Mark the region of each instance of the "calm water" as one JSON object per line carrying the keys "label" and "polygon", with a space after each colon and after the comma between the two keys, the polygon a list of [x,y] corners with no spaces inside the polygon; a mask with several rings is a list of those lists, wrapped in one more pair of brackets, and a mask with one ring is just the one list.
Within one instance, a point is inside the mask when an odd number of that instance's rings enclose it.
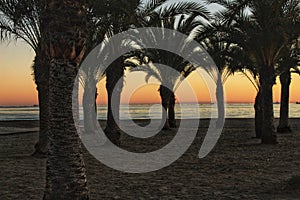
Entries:
{"label": "calm water", "polygon": [[[138,119],[148,119],[150,118],[157,119],[161,118],[161,108],[159,104],[152,105],[146,104],[141,105],[137,104],[138,105],[122,105],[120,112],[120,119],[127,119],[131,118]],[[214,104],[183,104],[179,105],[176,105],[176,118],[188,119],[199,118],[205,118],[216,117],[217,113],[217,110]],[[39,107],[0,107],[0,120],[38,120],[38,115]],[[253,104],[226,104],[226,118],[254,118],[254,113]],[[300,105],[292,103],[290,105],[290,117],[295,118],[300,118]],[[106,119],[106,106],[101,104],[98,108],[98,119]],[[279,104],[274,104],[274,113],[275,117],[279,117]],[[82,107],[80,110],[81,118],[82,120]]]}

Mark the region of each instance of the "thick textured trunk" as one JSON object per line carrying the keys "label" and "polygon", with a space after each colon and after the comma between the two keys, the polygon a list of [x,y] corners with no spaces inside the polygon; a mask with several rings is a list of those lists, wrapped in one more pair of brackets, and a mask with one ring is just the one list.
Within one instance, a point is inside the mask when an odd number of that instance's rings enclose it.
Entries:
{"label": "thick textured trunk", "polygon": [[255,130],[256,138],[261,138],[262,133],[263,119],[263,111],[262,98],[260,88],[256,96],[255,101],[254,107],[255,113]]}
{"label": "thick textured trunk", "polygon": [[77,133],[72,115],[72,97],[73,85],[76,74],[76,67],[67,63],[63,63],[58,60],[53,60],[53,64],[50,71],[50,88],[49,92],[50,102],[50,122],[49,141],[50,143],[47,163],[46,186],[46,190],[44,195],[44,199],[88,199],[88,193],[85,172],[85,168],[82,155],[81,142]]}
{"label": "thick textured trunk", "polygon": [[170,102],[170,97],[171,97],[173,92],[169,89],[166,87],[162,85],[161,84],[159,90],[160,94],[162,107],[162,119],[164,123],[163,128],[163,130],[169,130],[170,128],[168,117],[167,115]]}
{"label": "thick textured trunk", "polygon": [[291,75],[289,71],[286,71],[280,75],[281,89],[281,95],[280,112],[280,116],[279,125],[277,128],[277,132],[283,133],[287,133],[291,132],[291,129],[289,123],[289,95],[290,91]]}
{"label": "thick textured trunk", "polygon": [[263,144],[276,144],[277,142],[274,123],[273,102],[273,93],[272,89],[275,82],[275,76],[274,67],[272,66],[263,66],[261,70],[260,76],[261,86],[262,99],[263,111],[263,126],[261,138]]}
{"label": "thick textured trunk", "polygon": [[86,20],[85,16],[86,10],[86,1],[81,1],[50,0],[45,2],[44,9],[41,13],[41,25],[45,31],[45,52],[51,61],[50,67],[49,86],[49,132],[48,136],[49,142],[49,147],[46,171],[46,184],[44,196],[44,200],[63,199],[89,199],[85,170],[81,145],[81,142],[74,123],[72,106],[73,96],[73,89],[79,66],[85,51],[86,27]]}
{"label": "thick textured trunk", "polygon": [[176,128],[175,112],[175,96],[174,92],[171,92],[170,99],[169,98],[168,114],[168,120],[170,128]]}
{"label": "thick textured trunk", "polygon": [[107,136],[113,143],[118,144],[120,139],[119,120],[120,97],[123,88],[124,70],[124,61],[122,57],[121,57],[117,59],[106,69],[106,86],[108,97],[108,101],[107,122],[105,132]]}
{"label": "thick textured trunk", "polygon": [[218,78],[217,82],[216,95],[218,111],[218,118],[216,123],[216,127],[220,127],[223,126],[225,117],[224,99],[224,93],[222,81],[221,75],[219,75]]}

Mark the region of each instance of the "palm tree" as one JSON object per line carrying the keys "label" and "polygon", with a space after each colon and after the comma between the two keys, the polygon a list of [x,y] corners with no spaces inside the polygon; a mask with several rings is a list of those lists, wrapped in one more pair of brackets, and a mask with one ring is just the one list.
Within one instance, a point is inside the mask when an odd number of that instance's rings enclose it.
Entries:
{"label": "palm tree", "polygon": [[229,35],[226,29],[226,24],[221,24],[217,17],[210,23],[212,24],[207,24],[204,28],[199,30],[198,35],[196,39],[203,47],[212,58],[216,65],[217,72],[213,71],[214,68],[205,68],[207,72],[211,77],[214,81],[216,85],[216,96],[218,111],[218,119],[215,126],[219,127],[223,125],[225,116],[224,99],[224,95],[223,84],[225,83],[229,76],[233,74],[237,71],[241,70],[242,66],[237,58],[240,57],[241,52],[240,48],[236,45],[231,43],[229,39]]}
{"label": "palm tree", "polygon": [[[233,43],[230,35],[231,29],[225,24],[217,24],[220,22],[217,21],[211,24],[213,29],[209,28],[204,29],[206,33],[203,35],[208,38],[200,38],[200,41],[212,57],[216,64],[219,72],[217,78],[211,71],[207,71],[215,81],[217,86],[216,92],[217,96],[218,108],[218,119],[222,119],[225,117],[222,113],[222,102],[219,102],[218,97],[222,97],[222,93],[218,94],[220,90],[222,91],[221,87],[226,81],[228,77],[236,72],[240,72],[249,80],[256,90],[257,94],[255,98],[254,108],[255,112],[255,130],[256,138],[261,138],[262,128],[262,108],[263,110],[260,85],[258,73],[252,60],[248,56],[244,49]],[[222,121],[218,120],[217,125],[222,123]],[[222,81],[222,84],[219,83]]]}
{"label": "palm tree", "polygon": [[48,148],[47,135],[49,122],[48,121],[49,117],[48,104],[48,92],[49,62],[46,58],[42,51],[41,46],[40,13],[40,0],[0,0],[0,41],[9,40],[15,38],[16,40],[20,39],[24,41],[33,49],[35,53],[35,57],[33,67],[33,73],[38,92],[40,127],[39,136],[39,140],[35,147],[35,152],[33,155],[43,157],[46,153]]}
{"label": "palm tree", "polygon": [[50,121],[48,138],[50,143],[49,148],[46,173],[46,186],[44,195],[44,199],[89,199],[88,191],[80,139],[76,130],[72,113],[72,93],[79,66],[85,52],[87,33],[87,17],[86,19],[87,6],[85,1],[71,1],[51,0],[49,1],[44,1],[41,14],[41,22],[42,38],[45,42],[41,43],[43,51],[49,60],[51,60],[50,66],[49,89],[49,109]]}
{"label": "palm tree", "polygon": [[297,66],[299,65],[299,56],[298,52],[299,50],[298,43],[297,45],[298,40],[295,40],[294,45],[292,45],[290,49],[287,48],[284,55],[283,56],[279,61],[278,66],[278,70],[280,75],[281,91],[280,115],[279,124],[276,131],[282,133],[291,132],[291,129],[289,123],[289,89],[291,81],[291,69],[293,69],[293,72],[297,73],[298,72],[299,73],[300,71]]}
{"label": "palm tree", "polygon": [[[82,67],[81,65],[81,69],[79,79],[80,83],[84,89],[82,100],[83,110],[84,124],[84,128],[85,132],[94,132],[97,128],[97,104],[96,102],[98,94],[97,86],[96,86],[98,81],[99,82],[102,78],[104,78],[104,74],[99,75],[92,67]],[[100,80],[99,79],[99,77],[100,75]]]}
{"label": "palm tree", "polygon": [[[142,1],[132,1],[129,3],[126,1],[107,1],[102,2],[96,1],[91,3],[89,9],[89,18],[92,23],[90,23],[89,41],[87,47],[91,50],[100,43],[105,44],[110,44],[108,48],[109,55],[105,55],[112,58],[121,47],[112,45],[110,43],[110,38],[116,34],[120,33],[134,27],[138,23],[142,23],[138,20],[150,13],[167,0],[154,0],[148,1],[142,8]],[[123,86],[123,80],[125,66],[124,62],[128,55],[123,55],[110,64],[106,71],[102,74],[99,74],[99,70],[97,68],[93,69],[92,67],[84,67],[84,71],[81,71],[82,75],[81,80],[82,85],[85,87],[83,98],[84,104],[84,119],[86,131],[90,132],[96,129],[94,128],[97,124],[90,124],[90,122],[95,121],[96,116],[92,108],[93,102],[91,91],[96,90],[96,83],[101,79],[98,79],[106,75],[106,86],[108,94],[108,103],[107,122],[105,132],[110,140],[115,143],[119,143],[120,132],[118,126],[119,112],[120,96]],[[117,88],[116,97],[112,103],[112,92],[115,87]],[[114,117],[113,115],[112,108],[116,110]],[[116,85],[120,79],[121,80],[118,85]],[[105,63],[104,59],[101,64]]]}
{"label": "palm tree", "polygon": [[[277,142],[274,123],[273,104],[273,95],[272,88],[275,83],[275,67],[283,52],[284,47],[289,44],[293,37],[290,33],[299,22],[294,17],[299,14],[297,9],[299,2],[294,0],[276,1],[267,0],[267,1],[250,0],[240,1],[242,2],[234,1],[226,2],[217,0],[212,2],[218,2],[227,8],[226,9],[224,16],[227,17],[226,22],[232,25],[233,29],[231,33],[234,40],[232,40],[250,54],[247,55],[254,61],[258,70],[261,89],[263,112],[263,129],[261,138],[263,143],[268,144],[276,144]],[[246,12],[245,8],[249,8]]]}
{"label": "palm tree", "polygon": [[[172,16],[177,15],[180,13],[185,13],[190,12],[195,10],[195,3],[176,3],[172,4],[167,7],[160,7],[168,0],[151,0],[145,4],[141,1],[135,1],[130,3],[129,5],[127,1],[109,1],[109,5],[111,8],[111,13],[107,16],[109,27],[106,33],[108,38],[116,34],[129,29],[137,27],[142,27],[151,24],[156,21],[160,16],[157,15],[157,12],[163,13],[165,17],[166,16]],[[107,69],[105,73],[107,79],[106,86],[108,94],[108,104],[107,123],[105,131],[108,137],[112,142],[119,143],[120,133],[117,121],[119,117],[119,112],[116,110],[114,119],[112,112],[112,108],[117,109],[119,108],[120,100],[119,102],[121,92],[123,87],[123,80],[125,65],[124,63],[127,57],[121,56],[112,63]],[[115,88],[118,92],[115,97],[115,101],[111,102],[113,88]]]}
{"label": "palm tree", "polygon": [[[121,56],[114,61],[113,61],[105,71],[106,79],[106,86],[108,97],[108,104],[107,121],[106,125],[105,132],[108,138],[114,143],[118,144],[120,137],[120,133],[118,125],[119,116],[120,98],[121,92],[123,88],[123,82],[125,66],[124,65],[125,57]],[[109,4],[110,8],[110,12],[107,17],[107,21],[109,24],[108,30],[106,30],[106,34],[108,38],[109,38],[116,34],[120,33],[129,29],[133,25],[134,14],[138,8],[140,1],[134,1],[129,3],[126,1],[110,1]],[[114,101],[112,101],[112,97],[114,89],[117,91]],[[114,113],[113,109],[118,109]],[[118,52],[116,50],[110,52]],[[119,48],[118,46],[113,48]]]}
{"label": "palm tree", "polygon": [[[83,105],[84,126],[86,132],[94,132],[97,128],[97,105],[96,101],[98,95],[97,84],[105,75],[104,73],[100,74],[94,66],[81,66],[81,69],[79,79],[81,86],[84,88],[82,101]],[[86,52],[90,52],[98,45],[103,42],[107,31],[109,27],[108,19],[106,17],[110,12],[110,8],[107,2],[99,1],[88,1],[88,11],[87,15],[88,21],[88,27],[89,31],[87,37]],[[86,54],[83,59],[84,60],[88,54]]]}
{"label": "palm tree", "polygon": [[[167,0],[152,0],[147,3],[142,7],[143,3],[139,0],[129,2],[124,0],[120,1],[113,0],[115,1],[108,1],[102,2],[102,6],[94,6],[92,13],[96,23],[95,23],[94,27],[98,29],[95,33],[100,32],[102,42],[104,38],[103,36],[109,38],[116,34],[120,33],[134,27],[135,24],[137,24],[138,20],[142,17],[147,13],[151,13],[155,9]],[[120,96],[123,86],[123,79],[125,66],[124,62],[127,57],[121,56],[112,63],[109,66],[105,72],[106,80],[106,85],[108,96],[108,103],[107,122],[105,132],[107,136],[111,141],[115,143],[119,143],[120,133],[118,125],[120,100]],[[112,96],[114,87],[118,91],[116,94],[116,99],[112,102]],[[113,116],[112,108],[116,109],[115,115]],[[117,49],[113,50],[110,52],[117,52]],[[118,46],[113,48],[119,48]]]}
{"label": "palm tree", "polygon": [[[175,103],[175,92],[178,87],[183,80],[191,73],[196,69],[193,65],[186,61],[178,55],[174,55],[173,53],[161,50],[155,50],[155,55],[151,56],[148,63],[139,67],[135,67],[130,70],[133,71],[141,71],[146,73],[145,80],[147,83],[151,77],[153,77],[160,82],[159,92],[161,99],[162,109],[163,107],[162,114],[162,118],[167,119],[164,124],[163,127],[164,130],[168,130],[171,127],[176,127],[174,107]],[[169,66],[173,68],[173,70],[167,68],[166,66]],[[159,57],[159,60],[153,59]],[[147,51],[149,55],[149,50],[147,50]]]}
{"label": "palm tree", "polygon": [[[174,106],[175,108],[175,95],[174,93],[176,89],[180,84],[189,74],[195,70],[195,66],[194,66],[182,57],[171,52],[159,49],[146,49],[145,53],[147,64],[143,66],[134,69],[131,71],[142,71],[146,72],[146,83],[151,77],[155,77],[161,84],[159,90],[163,111],[163,119],[168,119],[164,124],[163,129],[168,129],[176,126]],[[148,21],[148,26],[154,26],[162,29],[156,29],[158,32],[149,33],[149,38],[142,38],[150,44],[157,44],[161,41],[173,41],[175,36],[170,34],[164,29],[171,29],[182,33],[191,36],[194,30],[202,24],[196,17],[203,16],[207,19],[207,10],[199,4],[193,4],[196,9],[189,16],[181,15],[176,23],[176,16],[165,16],[163,12],[157,13],[156,16],[161,16],[154,20]],[[187,41],[177,41],[177,42],[173,49],[185,49]],[[159,64],[171,67],[174,71],[171,70],[163,66],[156,66]]]}
{"label": "palm tree", "polygon": [[[174,92],[181,82],[185,78],[194,71],[196,66],[194,66],[179,56],[173,54],[169,52],[156,50],[157,51],[150,51],[149,59],[153,62],[164,64],[171,67],[180,73],[180,77],[179,82],[175,84],[179,74],[173,74],[173,78],[167,71],[157,70],[161,72],[159,72],[156,77],[162,83],[159,90],[162,102],[163,113],[168,112],[168,120],[164,126],[165,129],[172,128],[176,127],[175,114],[174,107],[175,109],[175,96]],[[210,14],[206,8],[206,7],[199,3],[184,3],[183,2],[176,4],[172,5],[164,10],[158,10],[155,16],[147,22],[147,26],[150,26],[166,28],[177,31],[191,37],[195,37],[195,31],[201,27],[208,19]],[[176,48],[183,48],[186,44],[182,41],[178,41]],[[172,41],[172,38],[163,38],[168,41]],[[171,15],[169,13],[175,13]],[[176,17],[178,20],[176,23]],[[171,79],[168,82],[167,79]],[[168,88],[164,86],[170,86]]]}
{"label": "palm tree", "polygon": [[255,138],[261,138],[262,133],[263,119],[263,107],[262,103],[261,88],[258,73],[254,67],[253,69],[253,65],[245,65],[240,71],[251,83],[257,92],[255,99],[254,105],[255,115]]}

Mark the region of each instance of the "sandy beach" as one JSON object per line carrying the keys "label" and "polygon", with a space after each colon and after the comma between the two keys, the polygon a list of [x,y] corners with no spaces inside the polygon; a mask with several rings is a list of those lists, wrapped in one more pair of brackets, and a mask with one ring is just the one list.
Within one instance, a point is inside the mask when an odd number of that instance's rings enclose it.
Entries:
{"label": "sandy beach", "polygon": [[[198,159],[198,152],[207,129],[208,120],[201,120],[196,139],[186,153],[179,159],[169,166],[157,171],[143,174],[132,174],[120,172],[105,166],[84,150],[84,157],[86,165],[88,183],[91,199],[300,199],[300,187],[291,178],[300,174],[300,119],[291,119],[291,126],[294,133],[284,134],[278,134],[279,145],[261,145],[259,139],[253,139],[254,133],[254,119],[227,119],[221,137],[213,151],[206,158]],[[42,199],[44,190],[46,159],[40,159],[30,156],[34,151],[34,145],[38,138],[38,121],[0,121],[0,170],[1,174],[0,185],[0,200],[15,199]],[[126,135],[122,135],[121,147],[130,151],[147,152],[160,148],[166,144],[173,138],[176,131],[164,131],[159,135],[149,139],[135,139]],[[145,121],[139,121],[140,124],[145,124]],[[103,120],[100,125],[104,125]]]}

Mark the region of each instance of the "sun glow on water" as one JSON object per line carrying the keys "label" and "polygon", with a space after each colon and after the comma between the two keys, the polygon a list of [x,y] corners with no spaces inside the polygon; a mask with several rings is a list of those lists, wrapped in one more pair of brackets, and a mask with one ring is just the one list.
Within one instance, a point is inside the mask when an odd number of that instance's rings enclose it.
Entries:
{"label": "sun glow on water", "polygon": [[[153,105],[154,104],[135,104],[131,105],[120,105],[120,119],[160,119],[162,115],[161,105],[157,104]],[[196,119],[200,112],[200,118],[207,118],[216,117],[215,115],[211,116],[211,113],[216,113],[217,109],[212,109],[212,104],[176,104],[175,111],[177,119]],[[0,107],[0,120],[39,120],[39,107]],[[253,104],[249,103],[242,103],[238,104],[234,103],[232,104],[225,104],[226,118],[254,118],[254,111]],[[300,118],[300,104],[290,103],[290,118]],[[107,106],[105,105],[97,105],[97,113],[98,119],[102,120],[106,120]],[[275,119],[279,117],[280,104],[274,104],[274,113]],[[81,106],[80,111],[80,118],[83,119],[83,110]]]}

